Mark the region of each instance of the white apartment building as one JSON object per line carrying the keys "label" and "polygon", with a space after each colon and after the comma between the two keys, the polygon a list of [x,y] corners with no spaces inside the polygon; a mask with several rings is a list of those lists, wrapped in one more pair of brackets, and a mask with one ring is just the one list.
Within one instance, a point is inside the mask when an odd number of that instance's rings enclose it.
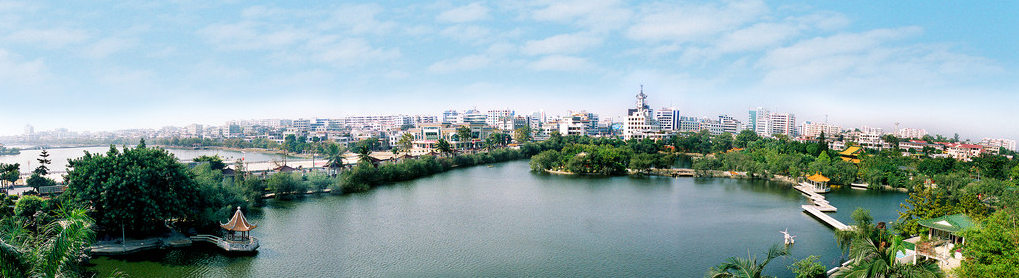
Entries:
{"label": "white apartment building", "polygon": [[793,137],[797,136],[797,131],[795,115],[791,113],[774,113],[762,107],[750,108],[748,115],[747,129],[752,130],[762,137],[770,137],[776,134],[781,134]]}
{"label": "white apartment building", "polygon": [[452,124],[463,123],[463,118],[461,114],[457,111],[455,110],[448,110],[443,112],[442,117],[442,123]]}
{"label": "white apartment building", "polygon": [[487,115],[482,113],[479,110],[473,109],[469,110],[462,114],[463,123],[472,124],[487,124]]}
{"label": "white apartment building", "polygon": [[825,123],[814,123],[809,121],[804,123],[801,127],[801,136],[807,138],[814,139],[819,137],[822,132],[825,134],[827,138],[831,138],[835,135],[841,133],[841,127]]}
{"label": "white apartment building", "polygon": [[861,147],[874,149],[881,150],[892,147],[882,140],[882,137],[884,134],[882,129],[868,126],[863,126],[857,137],[857,142]]}
{"label": "white apartment building", "polygon": [[1019,151],[1017,148],[1017,141],[1009,139],[1002,139],[984,138],[980,144],[986,147],[996,150],[1000,148],[1004,148],[1007,150],[1015,151]]}
{"label": "white apartment building", "polygon": [[655,118],[659,123],[660,128],[663,130],[676,131],[680,130],[680,120],[681,118],[679,109],[672,107],[663,108],[655,112]]}
{"label": "white apartment building", "polygon": [[502,126],[505,127],[508,121],[512,126],[512,119],[514,115],[514,111],[507,109],[503,110],[489,110],[486,115],[485,123],[490,126],[498,127]]}
{"label": "white apartment building", "polygon": [[903,138],[921,138],[929,134],[928,133],[925,129],[920,129],[905,128],[898,130],[896,133],[896,137]]}
{"label": "white apartment building", "polygon": [[680,125],[679,132],[695,132],[701,130],[700,125],[701,122],[705,121],[705,119],[697,118],[698,117],[681,116],[679,121]]}
{"label": "white apartment building", "polygon": [[627,117],[624,123],[624,128],[623,135],[625,140],[634,139],[641,139],[648,138],[657,139],[661,136],[657,136],[660,129],[658,122],[654,119],[652,111],[646,102],[647,96],[643,92],[642,85],[640,91],[636,98],[636,109],[628,109]]}
{"label": "white apartment building", "polygon": [[733,117],[725,115],[718,115],[719,120],[718,121],[721,128],[722,133],[728,132],[729,133],[736,134],[743,130],[742,123]]}

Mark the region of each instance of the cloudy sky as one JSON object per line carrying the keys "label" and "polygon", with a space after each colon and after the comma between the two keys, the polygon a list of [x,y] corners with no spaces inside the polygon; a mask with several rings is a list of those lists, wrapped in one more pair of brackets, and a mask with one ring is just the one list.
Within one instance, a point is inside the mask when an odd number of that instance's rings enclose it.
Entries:
{"label": "cloudy sky", "polygon": [[1017,1],[707,1],[628,2],[607,0],[450,2],[395,1],[315,4],[250,1],[0,1],[0,135],[20,134],[29,123],[39,131],[63,127],[75,130],[108,130],[198,123],[219,125],[230,119],[335,117],[370,114],[440,114],[442,110],[477,108],[481,110],[509,108],[525,114],[542,108],[552,114],[585,109],[616,120],[630,107],[641,83],[653,107],[677,106],[684,115],[713,117],[723,113],[745,119],[748,106],[764,106],[774,111],[795,113],[799,121],[828,121],[843,126],[911,127],[978,140],[984,137],[1019,138],[1014,108],[1019,104],[1019,22]]}

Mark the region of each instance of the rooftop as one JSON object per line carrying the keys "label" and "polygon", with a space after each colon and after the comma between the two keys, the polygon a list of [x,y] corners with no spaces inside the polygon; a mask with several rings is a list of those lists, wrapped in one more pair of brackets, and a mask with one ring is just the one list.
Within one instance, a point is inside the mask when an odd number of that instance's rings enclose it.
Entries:
{"label": "rooftop", "polygon": [[972,219],[965,215],[960,213],[937,218],[920,220],[917,223],[922,226],[939,230],[955,233],[974,226]]}

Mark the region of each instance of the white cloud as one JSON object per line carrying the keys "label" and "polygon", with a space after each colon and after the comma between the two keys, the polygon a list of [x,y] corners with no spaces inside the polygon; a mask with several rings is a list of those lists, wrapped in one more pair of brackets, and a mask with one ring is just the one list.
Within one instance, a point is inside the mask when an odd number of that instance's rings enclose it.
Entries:
{"label": "white cloud", "polygon": [[596,66],[592,64],[585,59],[571,56],[557,55],[550,55],[542,58],[529,64],[528,68],[539,71],[578,71],[597,70]]}
{"label": "white cloud", "polygon": [[967,80],[970,76],[994,74],[1002,71],[993,62],[985,58],[951,52],[947,46],[919,44],[903,44],[898,41],[919,35],[922,31],[919,27],[905,27],[896,29],[880,29],[859,33],[846,33],[806,40],[792,45],[770,51],[758,62],[758,67],[766,71],[762,83],[776,85],[805,84],[826,84],[831,87],[844,88],[870,88],[876,91],[884,91],[892,87],[916,89]]}
{"label": "white cloud", "polygon": [[252,21],[244,21],[242,22],[227,24],[214,24],[199,30],[198,33],[208,41],[222,49],[237,50],[271,49],[289,46],[293,45],[312,36],[308,31],[284,27],[280,30],[263,31],[259,29],[267,27]]}
{"label": "white cloud", "polygon": [[445,28],[440,34],[458,41],[465,42],[478,43],[490,40],[492,31],[485,27],[474,25],[456,25]]}
{"label": "white cloud", "polygon": [[568,23],[587,28],[591,30],[600,31],[613,30],[621,28],[629,21],[632,13],[623,2],[616,0],[574,0],[572,1],[550,1],[542,5],[544,7],[532,12],[532,18],[539,21],[547,21],[564,23]]}
{"label": "white cloud", "polygon": [[354,34],[384,34],[397,27],[397,23],[390,21],[381,21],[376,18],[383,10],[382,7],[376,4],[363,4],[359,5],[345,5],[338,8],[333,11],[330,17],[323,26],[327,29],[333,29]]}
{"label": "white cloud", "polygon": [[317,53],[313,55],[318,62],[327,63],[337,67],[346,67],[363,64],[369,61],[382,60],[388,60],[398,58],[401,54],[399,49],[393,48],[385,49],[372,47],[368,42],[362,39],[352,38],[348,38],[335,42],[321,45],[322,47],[313,50]]}
{"label": "white cloud", "polygon": [[72,29],[61,29],[28,29],[16,31],[6,38],[11,41],[38,45],[45,48],[56,48],[63,47],[67,45],[79,43],[85,41],[89,37],[85,31]]}
{"label": "white cloud", "polygon": [[17,56],[3,49],[0,49],[0,80],[7,80],[7,83],[12,82],[34,82],[42,80],[46,74],[47,66],[41,59],[23,62],[17,61]]}
{"label": "white cloud", "polygon": [[793,45],[769,51],[762,61],[762,65],[769,68],[785,68],[804,64],[822,58],[858,53],[875,48],[889,41],[899,39],[920,33],[921,29],[917,27],[908,27],[897,29],[879,29],[861,33],[847,33],[824,37],[815,38],[799,42]]}
{"label": "white cloud", "polygon": [[712,4],[693,5],[657,3],[642,7],[643,15],[628,31],[627,35],[634,39],[656,41],[671,41],[682,42],[699,41],[729,30],[733,30],[749,22],[753,22],[768,13],[768,7],[759,0],[732,1],[724,5]]}
{"label": "white cloud", "polygon": [[428,71],[435,73],[446,73],[450,72],[474,70],[490,65],[492,63],[492,59],[483,55],[471,55],[463,57],[445,60],[437,62],[428,67]]}
{"label": "white cloud", "polygon": [[799,34],[798,27],[777,23],[759,23],[724,35],[717,45],[718,50],[722,52],[736,52],[762,49],[770,46],[774,46]]}
{"label": "white cloud", "polygon": [[563,34],[557,35],[540,40],[529,41],[523,46],[522,53],[530,55],[557,54],[571,54],[583,51],[587,49],[598,45],[602,43],[602,39],[587,33],[575,33],[571,34]]}
{"label": "white cloud", "polygon": [[489,9],[480,3],[472,3],[468,5],[459,7],[449,10],[443,12],[436,17],[437,20],[442,22],[459,23],[470,22],[482,20],[489,18]]}
{"label": "white cloud", "polygon": [[85,49],[85,55],[94,58],[104,58],[111,54],[131,48],[138,44],[138,40],[133,38],[127,38],[129,39],[121,38],[111,37],[102,39]]}

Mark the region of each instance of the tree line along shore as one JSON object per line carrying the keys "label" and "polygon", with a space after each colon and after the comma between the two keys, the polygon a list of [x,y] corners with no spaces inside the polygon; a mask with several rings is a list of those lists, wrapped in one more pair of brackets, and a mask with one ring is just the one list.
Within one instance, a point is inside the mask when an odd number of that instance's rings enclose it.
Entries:
{"label": "tree line along shore", "polygon": [[[17,233],[4,233],[0,239],[10,256],[23,264],[0,264],[5,277],[19,277],[18,273],[41,273],[47,267],[40,257],[62,231],[61,221],[82,221],[87,224],[80,238],[85,243],[124,232],[133,237],[160,235],[171,228],[189,233],[215,230],[217,223],[237,207],[247,210],[264,205],[267,193],[278,199],[294,199],[311,192],[356,193],[395,182],[409,180],[458,168],[528,158],[534,172],[557,171],[588,175],[644,175],[671,168],[684,153],[703,154],[693,158],[692,166],[697,171],[734,171],[744,173],[749,178],[797,177],[820,172],[832,178],[832,183],[845,185],[859,181],[908,189],[910,193],[898,220],[882,233],[899,236],[919,234],[917,220],[964,212],[985,225],[970,232],[974,238],[1017,248],[1016,242],[1005,242],[984,233],[1006,231],[1019,236],[1019,229],[1005,225],[1015,215],[1015,179],[1019,177],[1018,161],[1001,156],[984,155],[967,162],[920,156],[904,156],[894,150],[864,150],[856,164],[839,158],[838,150],[830,150],[824,142],[806,143],[757,136],[751,133],[712,135],[702,132],[660,141],[619,139],[553,135],[546,141],[525,143],[513,148],[497,143],[472,153],[458,152],[446,146],[436,154],[379,163],[369,156],[374,149],[372,140],[358,142],[350,148],[360,157],[357,165],[343,166],[341,155],[346,151],[322,143],[327,163],[324,171],[305,173],[278,172],[262,177],[246,173],[242,163],[234,163],[233,169],[217,157],[195,158],[201,162],[191,169],[178,161],[164,149],[149,147],[143,141],[133,148],[111,148],[105,153],[90,154],[70,162],[67,178],[67,192],[50,198],[3,196],[3,228]],[[970,246],[964,253],[968,258],[960,269],[1002,269],[997,263],[1015,258]],[[80,264],[87,260],[82,250],[66,250],[69,265]],[[67,274],[73,276],[77,271],[67,267]]]}

